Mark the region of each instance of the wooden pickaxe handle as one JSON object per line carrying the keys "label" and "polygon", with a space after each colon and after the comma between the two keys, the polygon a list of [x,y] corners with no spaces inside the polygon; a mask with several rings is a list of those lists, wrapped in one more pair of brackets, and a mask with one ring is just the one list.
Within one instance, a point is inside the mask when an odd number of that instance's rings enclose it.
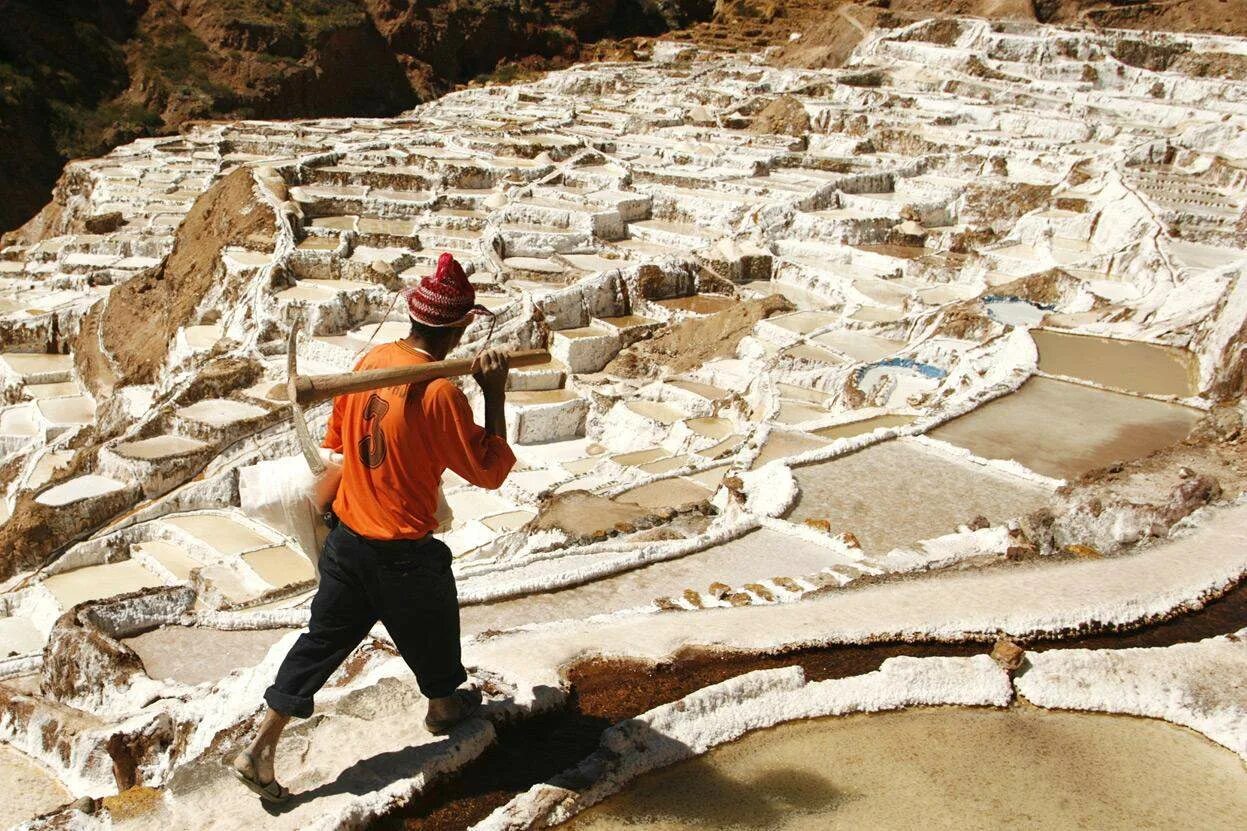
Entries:
{"label": "wooden pickaxe handle", "polygon": [[[473,359],[454,359],[409,366],[314,376],[297,376],[293,379],[296,403],[301,406],[307,406],[342,395],[394,386],[427,382],[435,379],[467,375],[472,372]],[[515,350],[506,355],[511,368],[539,365],[551,361],[548,350]]]}

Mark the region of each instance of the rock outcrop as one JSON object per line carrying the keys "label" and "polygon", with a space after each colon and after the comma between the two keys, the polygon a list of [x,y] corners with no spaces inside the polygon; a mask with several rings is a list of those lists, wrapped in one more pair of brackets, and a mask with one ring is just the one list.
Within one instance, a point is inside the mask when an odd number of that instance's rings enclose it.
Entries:
{"label": "rock outcrop", "polygon": [[[167,358],[171,340],[180,328],[200,321],[192,320],[208,295],[217,296],[222,303],[236,305],[241,301],[239,285],[224,272],[220,254],[229,245],[260,253],[272,253],[275,224],[274,211],[255,196],[252,171],[239,168],[224,178],[193,205],[177,235],[172,252],[161,265],[115,288],[104,302],[91,311],[74,352],[81,362],[80,373],[94,392],[107,392],[120,383],[151,382]],[[152,308],[165,309],[164,315],[151,316]]]}

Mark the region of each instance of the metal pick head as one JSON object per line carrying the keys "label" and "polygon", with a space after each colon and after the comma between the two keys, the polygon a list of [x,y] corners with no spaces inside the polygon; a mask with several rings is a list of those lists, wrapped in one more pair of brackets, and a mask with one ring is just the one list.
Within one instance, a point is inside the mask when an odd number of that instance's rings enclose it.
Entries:
{"label": "metal pick head", "polygon": [[325,473],[326,467],[317,447],[311,436],[302,407],[298,400],[297,389],[297,356],[298,336],[303,324],[303,318],[299,315],[292,324],[289,332],[287,348],[287,376],[286,390],[290,405],[295,432],[305,459],[314,475],[319,476]]}

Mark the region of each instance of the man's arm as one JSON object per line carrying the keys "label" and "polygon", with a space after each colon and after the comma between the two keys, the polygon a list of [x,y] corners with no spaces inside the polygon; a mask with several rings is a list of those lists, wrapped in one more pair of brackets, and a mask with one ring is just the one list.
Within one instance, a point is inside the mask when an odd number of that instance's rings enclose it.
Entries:
{"label": "man's arm", "polygon": [[473,376],[482,390],[484,401],[485,431],[491,435],[506,439],[505,405],[505,390],[509,369],[507,355],[500,350],[487,350],[475,359]]}
{"label": "man's arm", "polygon": [[476,425],[468,400],[455,385],[447,381],[435,381],[430,385],[426,398],[429,416],[440,435],[435,446],[445,466],[467,481],[479,487],[491,489],[500,487],[517,460],[506,440],[505,407],[506,361],[505,356],[485,354],[478,358],[479,369],[475,374],[485,396],[486,428]]}

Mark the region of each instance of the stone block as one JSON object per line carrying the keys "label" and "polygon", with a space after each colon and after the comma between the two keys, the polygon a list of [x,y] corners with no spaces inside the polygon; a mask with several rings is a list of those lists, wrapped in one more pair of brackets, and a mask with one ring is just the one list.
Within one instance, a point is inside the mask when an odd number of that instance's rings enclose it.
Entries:
{"label": "stone block", "polygon": [[551,344],[551,354],[564,364],[574,373],[590,373],[600,371],[621,349],[621,339],[618,331],[594,326],[589,326],[557,331],[553,333]]}
{"label": "stone block", "polygon": [[572,439],[583,435],[588,411],[588,402],[567,390],[547,390],[543,391],[518,392],[508,395],[506,404],[508,440],[518,444],[534,444]]}

